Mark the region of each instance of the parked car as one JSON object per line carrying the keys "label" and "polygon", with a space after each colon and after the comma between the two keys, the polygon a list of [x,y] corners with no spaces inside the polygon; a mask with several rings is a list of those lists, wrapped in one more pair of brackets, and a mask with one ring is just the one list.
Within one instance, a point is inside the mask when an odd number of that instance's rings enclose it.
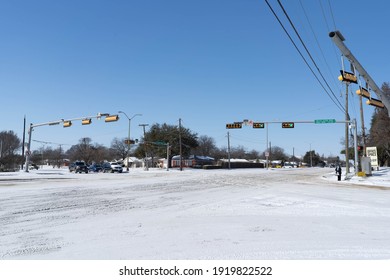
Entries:
{"label": "parked car", "polygon": [[84,161],[75,161],[69,165],[69,171],[72,172],[74,171],[76,173],[88,173],[88,168]]}
{"label": "parked car", "polygon": [[103,169],[102,165],[98,164],[95,163],[95,164],[90,165],[88,168],[90,172],[102,172],[103,170]]}
{"label": "parked car", "polygon": [[123,169],[121,165],[116,162],[106,162],[102,164],[103,172],[109,172],[113,173],[115,172],[122,173],[123,171]]}

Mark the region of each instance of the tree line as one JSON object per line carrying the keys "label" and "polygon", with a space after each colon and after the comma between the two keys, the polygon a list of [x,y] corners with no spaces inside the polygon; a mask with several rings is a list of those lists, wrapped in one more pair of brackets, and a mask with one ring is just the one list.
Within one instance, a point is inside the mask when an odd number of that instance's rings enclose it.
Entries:
{"label": "tree line", "polygon": [[[371,125],[367,139],[367,146],[376,146],[377,148],[378,162],[380,166],[390,166],[390,120],[387,108],[376,108],[372,116],[371,121]],[[389,83],[384,83],[382,86],[382,90],[384,94],[390,97],[390,87]]]}

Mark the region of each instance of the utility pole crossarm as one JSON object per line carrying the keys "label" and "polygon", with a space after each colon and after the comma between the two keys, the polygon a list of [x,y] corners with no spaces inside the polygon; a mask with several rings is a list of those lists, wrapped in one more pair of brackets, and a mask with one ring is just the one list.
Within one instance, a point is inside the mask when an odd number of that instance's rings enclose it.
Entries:
{"label": "utility pole crossarm", "polygon": [[374,81],[355,57],[343,42],[345,39],[339,31],[334,31],[329,33],[329,37],[330,36],[332,40],[340,50],[343,55],[353,64],[359,73],[383,103],[388,110],[388,113],[390,117],[390,101],[389,97],[385,95],[382,91],[376,84]]}

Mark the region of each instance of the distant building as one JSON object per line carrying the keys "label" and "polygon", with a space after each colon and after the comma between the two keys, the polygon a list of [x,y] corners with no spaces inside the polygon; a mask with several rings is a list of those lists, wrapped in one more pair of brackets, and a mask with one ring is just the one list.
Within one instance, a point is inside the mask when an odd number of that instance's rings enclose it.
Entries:
{"label": "distant building", "polygon": [[[215,163],[215,159],[207,156],[200,156],[192,155],[187,158],[182,157],[182,167],[184,168],[193,167],[191,168],[201,167],[205,165],[214,165]],[[176,155],[178,156],[173,156],[171,160],[171,165],[173,168],[178,167],[180,167],[180,155]]]}

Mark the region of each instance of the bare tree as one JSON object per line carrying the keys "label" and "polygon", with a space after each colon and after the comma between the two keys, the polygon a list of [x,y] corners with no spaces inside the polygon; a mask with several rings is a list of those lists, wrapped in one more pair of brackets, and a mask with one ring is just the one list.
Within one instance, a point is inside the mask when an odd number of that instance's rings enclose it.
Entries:
{"label": "bare tree", "polygon": [[284,149],[278,146],[272,146],[270,150],[270,160],[283,160],[283,161],[288,159],[288,155],[285,153]]}
{"label": "bare tree", "polygon": [[125,143],[125,139],[114,138],[111,143],[111,150],[113,151],[114,155],[122,159],[123,160],[127,157],[129,152],[128,148],[128,144]]}
{"label": "bare tree", "polygon": [[215,140],[211,137],[204,135],[203,135],[198,138],[198,148],[197,146],[194,150],[193,148],[193,153],[198,155],[205,156],[211,156],[217,149],[217,148],[215,144]]}

